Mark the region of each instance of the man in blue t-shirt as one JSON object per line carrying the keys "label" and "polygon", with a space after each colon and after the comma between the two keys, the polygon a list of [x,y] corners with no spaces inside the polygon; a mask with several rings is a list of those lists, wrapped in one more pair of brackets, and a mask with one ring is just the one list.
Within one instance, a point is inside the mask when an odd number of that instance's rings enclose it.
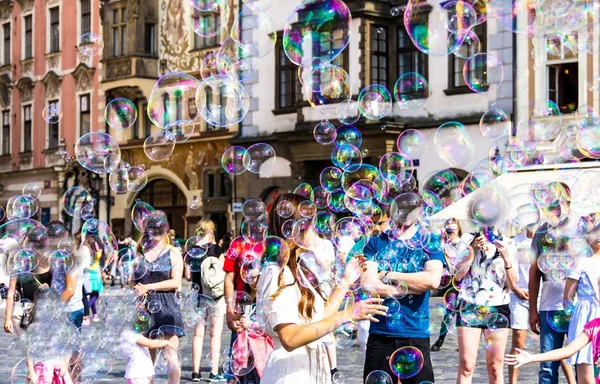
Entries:
{"label": "man in blue t-shirt", "polygon": [[[419,349],[423,356],[423,366],[418,372],[410,377],[402,377],[402,384],[419,384],[425,381],[434,382],[434,375],[430,355],[429,312],[429,290],[439,288],[445,258],[438,240],[430,237],[426,244],[408,248],[407,242],[399,240],[391,240],[385,231],[371,238],[364,249],[364,255],[369,261],[367,270],[362,276],[364,286],[376,290],[382,298],[397,298],[400,305],[396,310],[391,305],[387,317],[376,316],[377,322],[372,322],[369,330],[363,380],[371,371],[382,370],[388,373],[397,384],[399,376],[391,370],[389,358],[399,348],[409,346]],[[388,305],[387,300],[395,304],[394,300],[386,299],[383,305]],[[420,236],[418,232],[411,237]],[[408,241],[413,244],[422,242]]]}

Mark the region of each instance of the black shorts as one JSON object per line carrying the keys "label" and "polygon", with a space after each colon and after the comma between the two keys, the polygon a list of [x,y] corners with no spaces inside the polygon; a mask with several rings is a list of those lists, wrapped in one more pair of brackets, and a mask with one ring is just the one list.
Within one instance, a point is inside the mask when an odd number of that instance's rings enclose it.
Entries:
{"label": "black shorts", "polygon": [[[490,307],[496,309],[491,311],[491,315],[480,323],[478,322],[474,322],[465,321],[462,316],[460,310],[458,313],[457,311],[456,324],[457,327],[463,327],[485,329],[492,328],[499,329],[510,328],[511,324],[511,313],[509,305],[492,306]],[[459,307],[462,308],[462,305]]]}
{"label": "black shorts", "polygon": [[387,372],[393,380],[394,384],[398,384],[398,378],[391,370],[389,363],[390,356],[398,349],[402,347],[409,346],[415,347],[419,349],[423,355],[424,363],[420,371],[413,377],[402,379],[402,384],[419,384],[424,381],[429,381],[434,382],[434,373],[431,361],[430,352],[430,338],[399,338],[375,334],[370,334],[367,343],[366,356],[363,377],[363,383],[370,372],[377,370],[381,370]]}

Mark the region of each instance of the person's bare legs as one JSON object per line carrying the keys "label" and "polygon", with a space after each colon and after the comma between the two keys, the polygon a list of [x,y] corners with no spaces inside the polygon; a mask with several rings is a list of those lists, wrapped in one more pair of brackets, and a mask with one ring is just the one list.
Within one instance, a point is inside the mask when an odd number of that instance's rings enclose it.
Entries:
{"label": "person's bare legs", "polygon": [[168,384],[179,384],[181,381],[181,367],[180,363],[177,358],[177,350],[179,347],[179,338],[175,335],[171,335],[168,339],[175,348],[166,347],[163,353],[167,353],[167,358],[171,367],[170,368]]}
{"label": "person's bare legs", "polygon": [[486,366],[488,374],[488,379],[490,384],[503,384],[504,382],[503,370],[504,366],[504,357],[510,329],[507,328],[503,329],[492,330],[486,329],[483,331],[487,346],[486,351]]}
{"label": "person's bare legs", "polygon": [[194,329],[194,334],[192,344],[192,372],[200,373],[201,365],[203,344],[203,340],[205,335],[205,325],[199,323]]}
{"label": "person's bare legs", "polygon": [[457,331],[459,352],[459,365],[457,373],[457,384],[470,384],[476,367],[477,352],[482,332],[482,330],[478,328],[456,327]]}
{"label": "person's bare legs", "polygon": [[594,375],[594,366],[590,364],[576,364],[577,378],[577,384],[594,384],[596,383]]}
{"label": "person's bare legs", "polygon": [[565,377],[567,381],[567,384],[577,384],[577,382],[574,371],[571,365],[566,362],[568,361],[564,360],[561,360],[560,363],[561,368]]}
{"label": "person's bare legs", "polygon": [[224,315],[218,316],[213,316],[211,320],[210,335],[210,343],[211,365],[211,371],[214,375],[218,375],[219,365],[219,361],[221,345],[221,335],[223,330],[224,320]]}
{"label": "person's bare legs", "polygon": [[330,342],[332,343],[325,343],[326,351],[327,349],[328,358],[330,366],[330,369],[334,369],[337,368],[337,360],[336,347],[335,342]]}
{"label": "person's bare legs", "polygon": [[[527,330],[523,329],[513,329],[512,334],[512,341],[511,354],[515,354],[515,348],[524,349],[525,347],[527,332]],[[515,368],[513,365],[509,365],[508,369],[509,371],[509,384],[517,384],[518,382],[519,368]]]}

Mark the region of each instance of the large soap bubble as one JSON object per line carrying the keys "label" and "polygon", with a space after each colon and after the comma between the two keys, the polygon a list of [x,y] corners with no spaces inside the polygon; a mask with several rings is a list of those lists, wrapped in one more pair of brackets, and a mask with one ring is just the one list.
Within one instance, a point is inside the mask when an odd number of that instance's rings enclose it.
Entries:
{"label": "large soap bubble", "polygon": [[438,128],[434,136],[434,146],[438,154],[445,162],[454,167],[463,167],[467,165],[473,157],[475,148],[472,140],[463,124],[453,121],[442,124]]}
{"label": "large soap bubble", "polygon": [[352,17],[349,8],[342,0],[309,0],[301,3],[289,17],[285,26],[283,36],[283,45],[285,53],[294,64],[303,66],[312,65],[314,59],[319,59],[330,62],[338,56],[346,47],[349,43],[351,34]]}
{"label": "large soap bubble", "polygon": [[[246,9],[241,12],[235,22],[231,30],[231,37],[238,42],[246,46],[251,54],[260,58],[265,57],[274,50],[275,45],[277,38],[277,33],[273,21],[267,13],[254,11],[251,9]],[[240,24],[243,24],[243,32]]]}
{"label": "large soap bubble", "polygon": [[100,174],[104,174],[108,173],[106,166],[106,160],[109,156],[113,162],[120,160],[121,152],[117,141],[111,136],[102,132],[91,132],[80,137],[77,142],[74,150],[77,161],[85,168],[93,172]]}
{"label": "large soap bubble", "polygon": [[196,101],[196,91],[201,82],[189,74],[178,72],[170,72],[163,75],[156,83],[149,97],[147,110],[150,121],[155,125],[163,129],[175,122],[191,123],[198,117],[189,113],[196,109],[192,107]]}
{"label": "large soap bubble", "polygon": [[418,73],[412,72],[401,75],[394,86],[394,96],[399,106],[403,109],[414,110],[423,107],[427,102],[431,94],[429,84],[425,78]]}
{"label": "large soap bubble", "polygon": [[227,76],[217,75],[209,78],[202,82],[197,89],[196,98],[198,111],[205,121],[215,126],[222,127],[230,126],[240,122],[244,118],[248,111],[249,107],[249,97],[243,85],[238,81]]}

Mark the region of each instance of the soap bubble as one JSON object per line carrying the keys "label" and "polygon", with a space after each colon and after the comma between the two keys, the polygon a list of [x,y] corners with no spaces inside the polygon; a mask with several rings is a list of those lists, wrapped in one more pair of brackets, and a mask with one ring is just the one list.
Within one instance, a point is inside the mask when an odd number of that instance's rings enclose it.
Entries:
{"label": "soap bubble", "polygon": [[479,123],[481,132],[483,136],[491,138],[497,138],[508,133],[511,125],[510,120],[508,116],[503,110],[496,108],[492,108],[484,113],[481,118]]}
{"label": "soap bubble", "polygon": [[340,0],[312,0],[301,3],[289,17],[284,28],[282,44],[286,55],[294,64],[303,66],[312,65],[314,59],[318,58],[331,63],[346,47],[349,43],[351,34],[352,17],[346,4]]}
{"label": "soap bubble", "polygon": [[409,129],[402,132],[399,136],[397,140],[397,144],[398,152],[404,156],[409,160],[414,160],[419,158],[425,151],[427,147],[425,139],[420,131],[413,129]]}
{"label": "soap bubble", "polygon": [[217,9],[219,5],[222,1],[220,0],[189,0],[190,3],[193,8],[199,11],[211,11]]}
{"label": "soap bubble", "polygon": [[264,11],[270,8],[271,8],[273,0],[242,0],[244,4],[245,4],[251,9],[255,11]]}
{"label": "soap bubble", "polygon": [[475,148],[473,143],[463,124],[453,121],[441,124],[436,131],[434,137],[434,146],[438,154],[445,162],[454,167],[464,167],[470,162],[473,157]]}
{"label": "soap bubble", "polygon": [[431,94],[429,84],[425,78],[418,73],[410,72],[399,77],[395,84],[394,91],[395,100],[402,109],[415,110],[424,106],[427,102]]}
{"label": "soap bubble", "polygon": [[343,124],[353,124],[360,119],[361,114],[358,106],[358,102],[351,99],[342,101],[338,104],[337,111],[337,117],[339,121]]}
{"label": "soap bubble", "polygon": [[349,144],[344,144],[336,147],[332,151],[331,156],[331,160],[334,166],[341,168],[343,170],[347,170],[351,171],[357,169],[362,163],[362,156],[360,150],[356,146]]}
{"label": "soap bubble", "polygon": [[63,208],[68,215],[75,218],[80,218],[84,217],[94,209],[95,202],[90,193],[85,188],[78,186],[74,186],[66,191],[63,196]]}
{"label": "soap bubble", "polygon": [[78,46],[79,52],[83,55],[89,57],[97,55],[101,55],[104,47],[104,43],[102,38],[100,35],[89,32],[81,35],[79,39]]}
{"label": "soap bubble", "polygon": [[264,175],[269,174],[275,162],[276,158],[276,154],[274,149],[271,145],[264,143],[257,143],[250,146],[247,150],[247,154],[250,160],[250,164],[247,170],[253,173]]}
{"label": "soap bubble", "polygon": [[133,166],[135,167],[130,167],[127,171],[128,178],[127,189],[130,192],[138,192],[142,190],[146,186],[148,179],[146,172],[144,167],[140,166]]}
{"label": "soap bubble", "polygon": [[200,84],[199,80],[188,74],[180,72],[170,72],[163,75],[156,83],[148,99],[147,113],[151,123],[163,129],[175,122],[192,123],[198,117],[189,113],[197,109],[193,107],[196,103],[196,91]]}
{"label": "soap bubble", "polygon": [[314,137],[317,143],[325,145],[333,143],[336,139],[337,135],[336,127],[331,123],[326,120],[317,124],[314,129],[313,132]]}
{"label": "soap bubble", "polygon": [[176,143],[183,143],[188,141],[194,134],[195,129],[196,125],[195,124],[191,124],[180,122],[174,122],[163,129],[171,135]]}
{"label": "soap bubble", "polygon": [[128,192],[128,168],[121,168],[112,172],[109,176],[109,183],[111,190],[118,194],[122,194]]}
{"label": "soap bubble", "polygon": [[144,142],[143,146],[146,157],[152,161],[156,162],[160,162],[165,160],[169,158],[173,152],[175,147],[175,141],[172,135],[168,132],[162,130],[158,132],[147,137]]}
{"label": "soap bubble", "polygon": [[141,201],[137,201],[134,205],[131,210],[131,219],[134,226],[139,232],[144,232],[147,219],[149,218],[151,213],[155,211],[153,207],[149,204],[145,202]]}
{"label": "soap bubble", "polygon": [[387,372],[380,370],[376,370],[371,372],[367,375],[365,382],[365,384],[393,384],[393,380]]}
{"label": "soap bubble", "polygon": [[85,168],[93,172],[100,174],[104,174],[108,173],[106,166],[107,162],[106,159],[110,156],[109,164],[119,159],[120,161],[121,152],[117,141],[111,136],[102,132],[91,132],[80,137],[77,142],[74,150],[77,161]]}
{"label": "soap bubble", "polygon": [[137,110],[134,104],[130,100],[122,98],[117,98],[110,101],[106,106],[104,114],[106,123],[113,129],[127,129],[134,125],[137,119]]}
{"label": "soap bubble", "polygon": [[[250,9],[244,9],[238,16],[231,30],[231,36],[233,39],[246,47],[251,55],[259,58],[263,58],[273,51],[277,38],[277,33],[273,22],[271,18],[267,13],[254,10]],[[243,32],[242,29],[240,23],[243,25]]]}
{"label": "soap bubble", "polygon": [[220,75],[228,76],[232,79],[237,79],[237,81],[242,82],[249,78],[258,70],[260,64],[259,57],[251,53],[250,48],[231,38],[227,38],[221,45],[216,55],[216,67]]}
{"label": "soap bubble", "polygon": [[417,348],[408,346],[397,349],[390,357],[389,362],[390,368],[394,374],[398,376],[401,379],[406,379],[414,376],[418,374],[422,368],[424,363],[424,358],[422,352]]}
{"label": "soap bubble", "polygon": [[223,168],[228,174],[239,175],[245,172],[250,166],[250,158],[248,154],[246,149],[240,146],[232,146],[224,151],[221,159],[221,163]]}
{"label": "soap bubble", "polygon": [[392,107],[391,96],[388,90],[383,85],[374,84],[366,87],[359,93],[358,100],[358,106],[361,113],[365,118],[373,120],[378,120],[388,115]]}
{"label": "soap bubble", "polygon": [[248,111],[249,107],[249,97],[243,85],[239,82],[227,76],[217,75],[209,78],[202,82],[197,89],[196,98],[198,111],[205,121],[214,126],[223,127],[229,126],[238,123],[244,118]]}
{"label": "soap bubble", "polygon": [[488,91],[490,85],[495,83],[497,87],[502,83],[503,77],[503,66],[501,61],[496,56],[485,53],[472,55],[470,58],[466,60],[463,69],[463,77],[467,86],[473,91],[479,93]]}
{"label": "soap bubble", "polygon": [[[481,42],[478,36],[475,31],[471,30],[462,38],[462,42],[459,46],[454,53],[455,57],[463,59],[467,59],[472,56],[481,53]],[[454,39],[458,36],[454,35],[449,36]]]}
{"label": "soap bubble", "polygon": [[63,113],[59,103],[55,102],[50,104],[43,109],[42,114],[44,120],[49,124],[56,124],[63,118]]}
{"label": "soap bubble", "polygon": [[349,144],[358,147],[362,146],[362,135],[359,129],[354,126],[350,125],[343,125],[339,127],[338,126],[336,134],[335,145],[338,146]]}
{"label": "soap bubble", "polygon": [[242,207],[242,212],[245,217],[253,219],[257,219],[266,214],[266,208],[265,203],[260,200],[254,199],[250,199],[245,201]]}
{"label": "soap bubble", "polygon": [[208,38],[216,36],[221,33],[226,26],[230,16],[228,2],[224,1],[218,1],[211,7],[207,7],[203,10],[198,9],[190,14],[190,22],[193,32],[202,37]]}

